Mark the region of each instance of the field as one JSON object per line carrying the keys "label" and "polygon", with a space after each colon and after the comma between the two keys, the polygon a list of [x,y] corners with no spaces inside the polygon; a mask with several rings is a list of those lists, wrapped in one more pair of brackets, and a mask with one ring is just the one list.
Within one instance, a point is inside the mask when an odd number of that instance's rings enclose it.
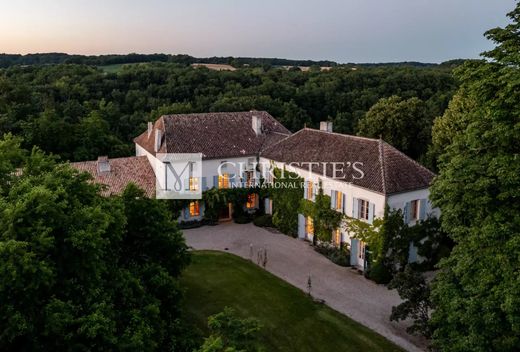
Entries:
{"label": "field", "polygon": [[230,254],[208,251],[193,252],[192,262],[183,275],[182,284],[187,288],[185,308],[189,318],[203,333],[207,334],[207,317],[221,311],[227,306],[234,308],[240,316],[257,318],[263,327],[260,338],[267,351],[328,351],[400,351],[400,349],[383,337],[322,304],[316,303],[301,291],[246,260]]}

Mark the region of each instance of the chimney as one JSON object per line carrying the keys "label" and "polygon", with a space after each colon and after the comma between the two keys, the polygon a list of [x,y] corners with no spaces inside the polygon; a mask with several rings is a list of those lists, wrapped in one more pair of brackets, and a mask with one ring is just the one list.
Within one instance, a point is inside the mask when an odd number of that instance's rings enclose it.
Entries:
{"label": "chimney", "polygon": [[260,117],[256,115],[253,114],[252,117],[252,128],[256,135],[256,136],[260,136],[262,133],[262,121]]}
{"label": "chimney", "polygon": [[97,174],[100,175],[110,173],[111,169],[109,161],[107,156],[99,156],[97,162]]}
{"label": "chimney", "polygon": [[328,132],[333,132],[333,127],[332,122],[328,121],[321,121],[320,124],[320,130]]}
{"label": "chimney", "polygon": [[153,124],[152,122],[148,122],[147,133],[148,131],[148,137],[149,139],[151,135],[153,130]]}
{"label": "chimney", "polygon": [[159,150],[161,146],[162,132],[160,129],[156,129],[155,131],[155,135],[154,150],[157,153]]}

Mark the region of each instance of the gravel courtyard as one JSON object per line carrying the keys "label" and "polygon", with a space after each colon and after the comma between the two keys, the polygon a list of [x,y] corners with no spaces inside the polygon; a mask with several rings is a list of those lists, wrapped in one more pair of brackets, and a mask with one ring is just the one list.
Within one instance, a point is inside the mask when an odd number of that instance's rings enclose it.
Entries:
{"label": "gravel courtyard", "polygon": [[183,231],[188,245],[196,249],[205,249],[226,251],[257,262],[258,252],[266,249],[268,258],[266,268],[270,272],[302,290],[307,291],[308,279],[310,274],[312,285],[312,294],[315,298],[324,300],[327,305],[374,330],[408,351],[421,351],[425,349],[421,340],[407,334],[404,325],[389,321],[391,307],[399,303],[400,299],[397,293],[366,279],[351,269],[338,266],[317,252],[306,242],[280,234],[270,232],[262,228],[257,227],[252,224],[240,225],[232,223],[224,223],[217,226],[208,226]]}

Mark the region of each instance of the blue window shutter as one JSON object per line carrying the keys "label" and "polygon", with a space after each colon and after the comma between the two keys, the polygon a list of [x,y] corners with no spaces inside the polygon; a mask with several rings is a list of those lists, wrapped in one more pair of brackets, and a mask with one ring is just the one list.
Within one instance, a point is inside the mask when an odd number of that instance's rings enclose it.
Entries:
{"label": "blue window shutter", "polygon": [[357,239],[352,238],[351,240],[350,257],[350,264],[354,266],[357,265],[358,247],[359,240]]}
{"label": "blue window shutter", "polygon": [[410,202],[406,202],[405,204],[403,213],[404,223],[407,224],[409,223],[410,219],[409,220],[410,214]]}
{"label": "blue window shutter", "polygon": [[353,209],[352,214],[353,218],[358,219],[359,217],[359,200],[357,198],[353,198]]}
{"label": "blue window shutter", "polygon": [[304,199],[307,199],[307,193],[308,187],[307,182],[304,182]]}
{"label": "blue window shutter", "polygon": [[202,191],[206,190],[207,188],[207,181],[206,177],[202,177],[202,181],[201,184],[202,182],[201,188],[202,186]]}
{"label": "blue window shutter", "polygon": [[343,194],[342,212],[345,214],[346,214],[346,205],[347,199],[346,194]]}
{"label": "blue window shutter", "polygon": [[218,175],[214,176],[213,177],[213,187],[217,189],[219,188],[218,185],[219,185],[218,182]]}
{"label": "blue window shutter", "polygon": [[229,183],[231,188],[234,188],[236,184],[235,174],[234,176],[234,174],[230,174],[229,177]]}
{"label": "blue window shutter", "polygon": [[189,211],[189,207],[185,208],[184,209],[184,219],[189,219],[190,215]]}
{"label": "blue window shutter", "polygon": [[371,225],[373,223],[375,210],[375,204],[373,203],[369,203],[368,214],[368,221]]}
{"label": "blue window shutter", "polygon": [[421,199],[419,205],[420,209],[419,210],[419,219],[421,220],[425,220],[426,218],[426,213],[427,199]]}
{"label": "blue window shutter", "polygon": [[312,191],[312,200],[315,201],[317,192],[317,191],[316,187],[317,188],[315,184],[313,184]]}
{"label": "blue window shutter", "polygon": [[336,206],[337,192],[333,190],[331,192],[331,207],[332,209],[336,209]]}
{"label": "blue window shutter", "polygon": [[200,204],[200,218],[203,218],[204,217],[205,207],[205,203],[201,201]]}
{"label": "blue window shutter", "polygon": [[298,214],[298,237],[300,238],[304,238],[305,236],[305,218],[302,214]]}

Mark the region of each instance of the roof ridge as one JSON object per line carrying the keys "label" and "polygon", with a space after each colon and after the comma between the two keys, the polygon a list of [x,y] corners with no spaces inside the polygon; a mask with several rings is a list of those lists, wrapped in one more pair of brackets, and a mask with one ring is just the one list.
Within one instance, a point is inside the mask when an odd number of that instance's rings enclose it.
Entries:
{"label": "roof ridge", "polygon": [[[296,135],[305,129],[302,129],[292,134],[291,133],[287,134],[285,138],[283,138],[280,140],[274,143],[269,146],[264,150],[259,153],[260,157],[261,156],[268,150],[272,148],[278,144],[282,142],[287,140],[287,139],[292,137]],[[281,132],[280,134],[282,134]]]}
{"label": "roof ridge", "polygon": [[242,114],[261,113],[265,113],[274,118],[271,114],[265,110],[260,110],[256,111],[234,111],[222,112],[224,111],[216,112],[194,112],[188,113],[168,114],[164,114],[159,117],[159,118],[163,117],[184,116],[202,115],[206,115],[221,114],[219,115],[228,114]]}
{"label": "roof ridge", "polygon": [[318,129],[306,127],[302,128],[305,130],[329,134],[350,138],[365,140],[375,142],[379,141],[377,140],[379,139],[367,137],[341,133],[337,132],[331,132],[325,131]]}
{"label": "roof ridge", "polygon": [[380,138],[378,143],[379,151],[379,159],[380,163],[382,180],[382,184],[383,194],[387,195],[386,188],[386,177],[385,170],[384,157],[383,142],[381,138]]}

